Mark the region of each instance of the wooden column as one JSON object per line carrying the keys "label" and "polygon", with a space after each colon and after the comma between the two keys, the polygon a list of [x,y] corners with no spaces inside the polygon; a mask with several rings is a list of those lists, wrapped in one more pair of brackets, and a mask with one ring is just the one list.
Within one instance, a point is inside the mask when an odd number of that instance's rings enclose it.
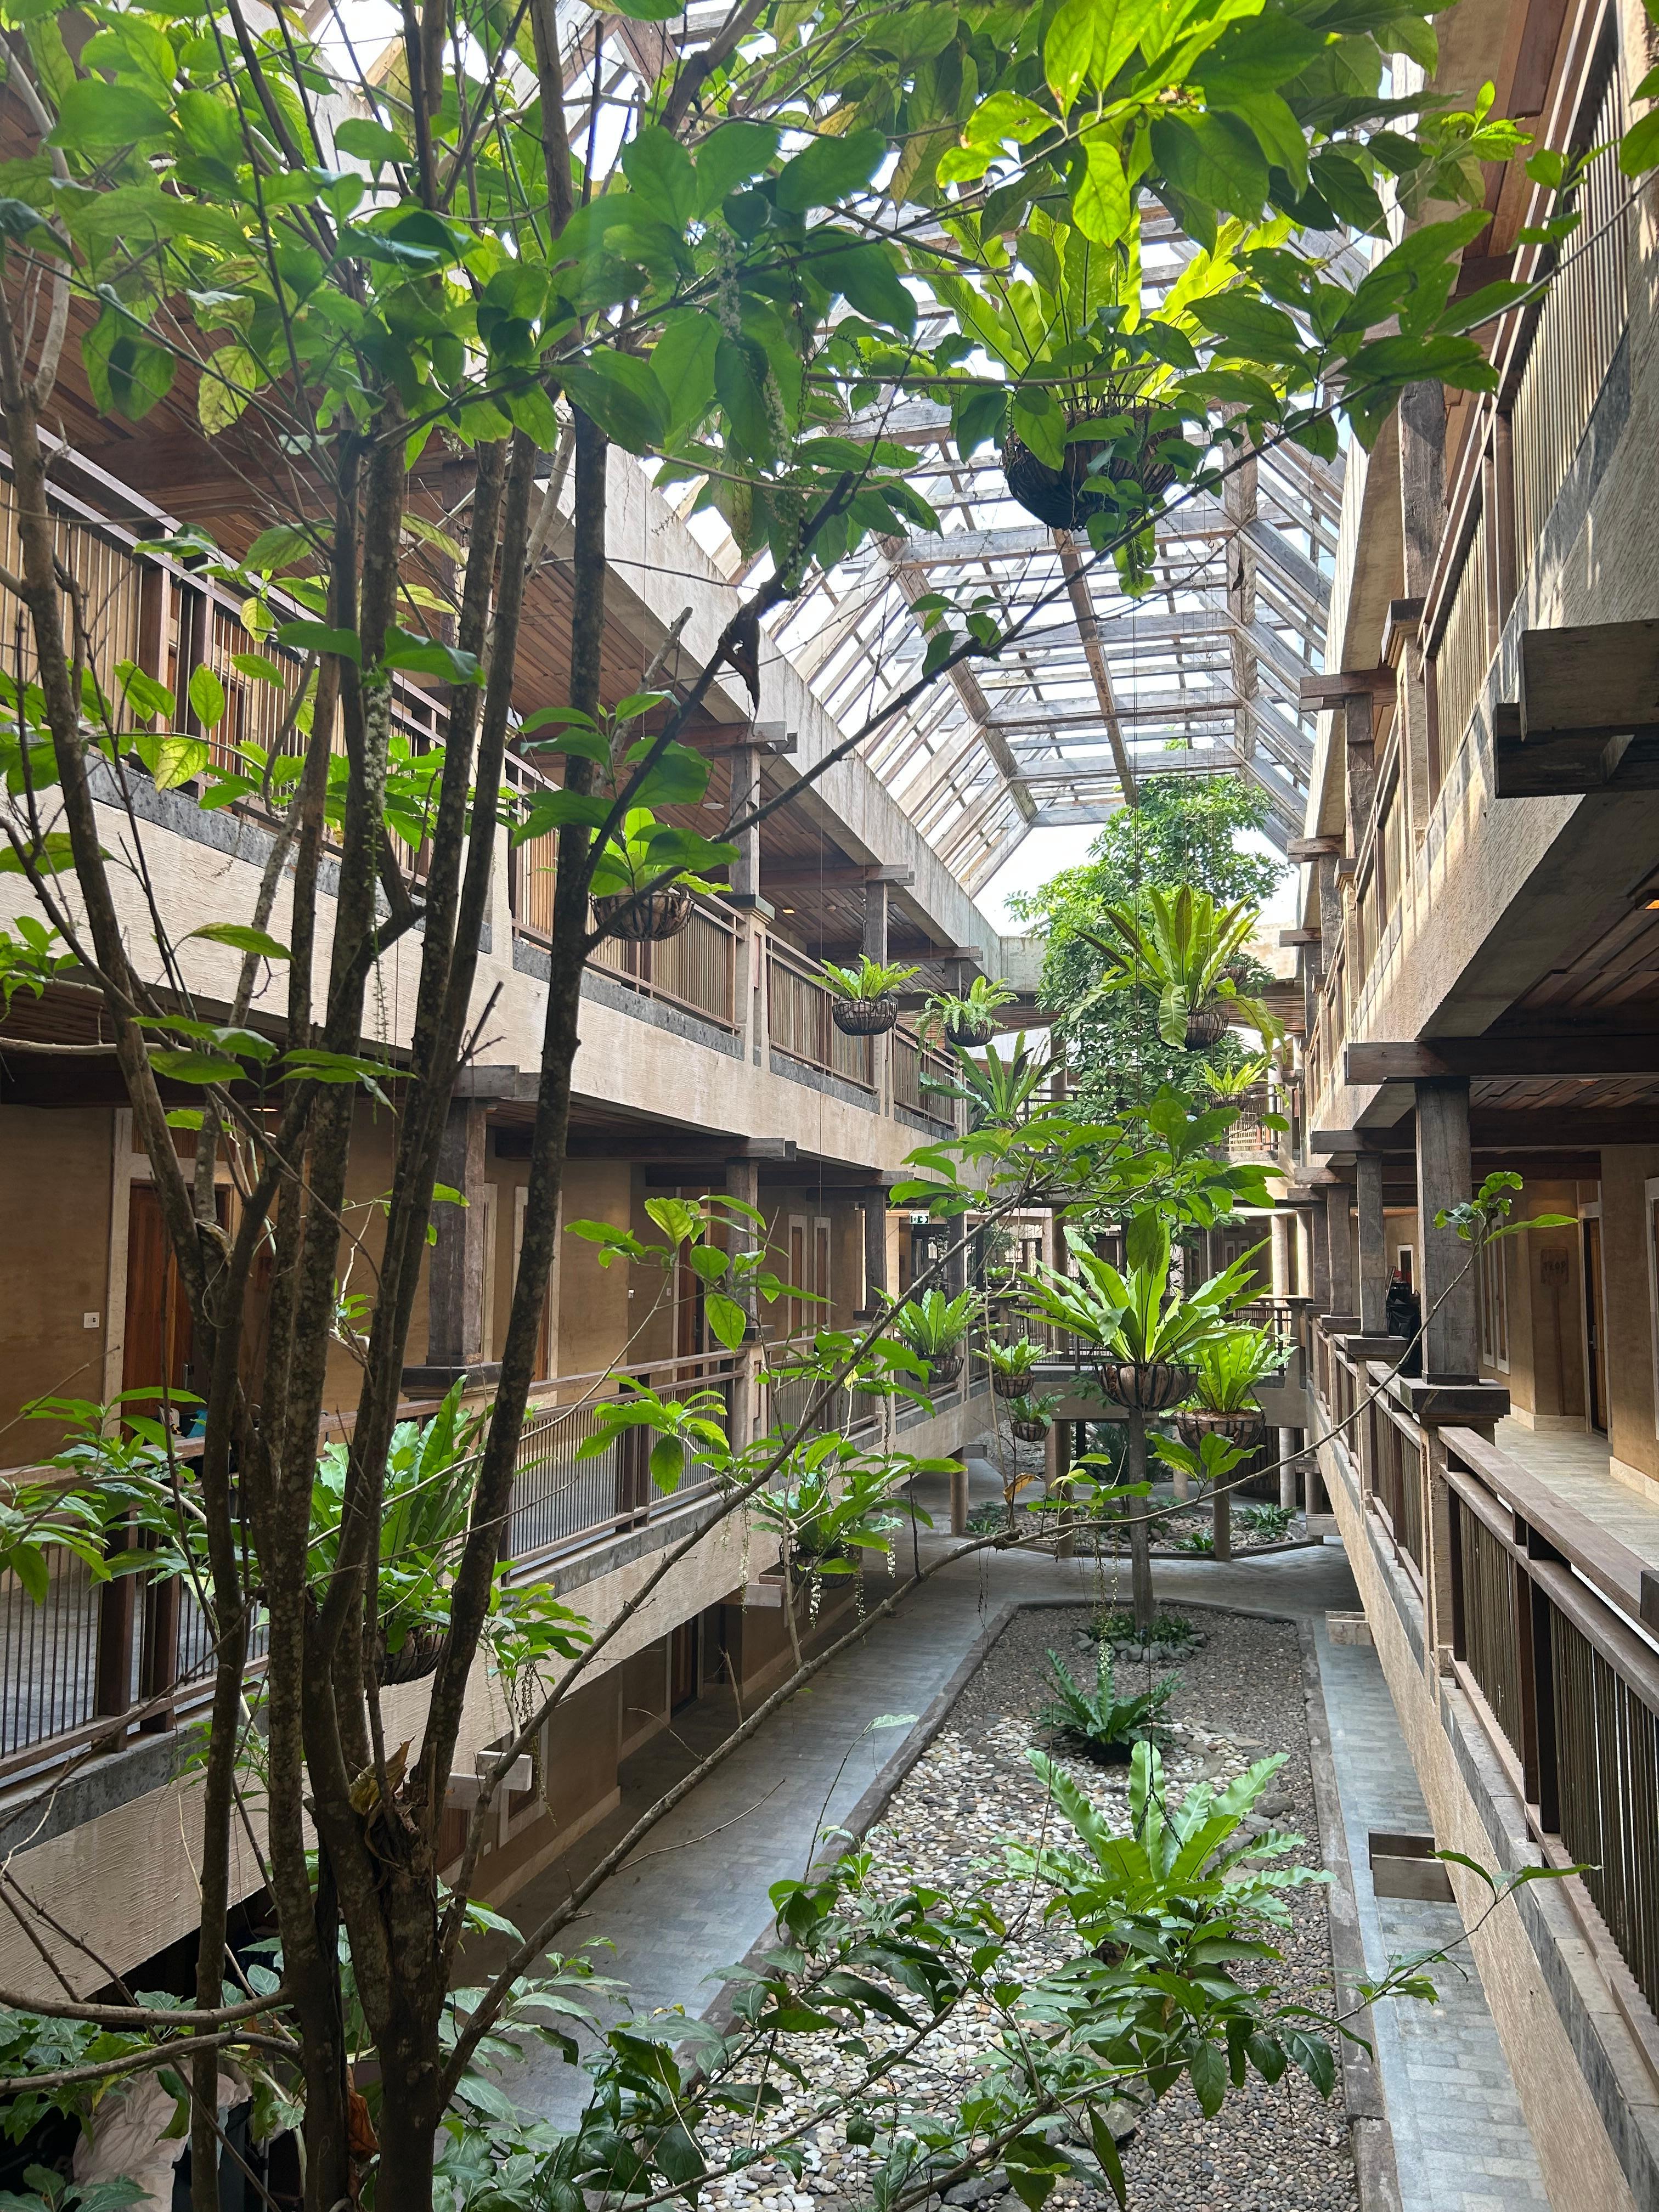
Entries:
{"label": "wooden column", "polygon": [[1316,1316],[1331,1310],[1328,1243],[1323,1222],[1314,1213],[1305,1216],[1309,1267],[1307,1278],[1313,1313]]}
{"label": "wooden column", "polygon": [[1328,974],[1342,944],[1345,920],[1341,890],[1335,858],[1326,854],[1314,862],[1318,892],[1321,933],[1319,953],[1319,971],[1322,977]]}
{"label": "wooden column", "polygon": [[1419,1286],[1424,1319],[1424,1379],[1442,1383],[1479,1380],[1478,1306],[1469,1249],[1451,1229],[1435,1227],[1436,1212],[1468,1201],[1472,1194],[1468,1079],[1461,1078],[1419,1081],[1415,1085],[1418,1208],[1421,1278]]}
{"label": "wooden column", "polygon": [[[889,884],[883,879],[865,883],[861,952],[871,960],[885,965],[889,956]],[[871,1072],[881,1111],[891,1112],[893,1049],[890,1032],[871,1038]]]}
{"label": "wooden column", "polygon": [[1377,1153],[1361,1153],[1357,1163],[1357,1200],[1358,1241],[1358,1311],[1362,1333],[1369,1336],[1385,1334],[1388,1272],[1382,1192],[1382,1158]]}
{"label": "wooden column", "polygon": [[[1406,599],[1420,601],[1427,591],[1445,521],[1445,395],[1439,382],[1425,382],[1407,387],[1398,406],[1401,500],[1403,548],[1402,588]],[[1425,831],[1431,799],[1430,748],[1427,690],[1419,636],[1411,636],[1405,642],[1400,665],[1397,700],[1401,727],[1401,757],[1413,839],[1419,843]]]}
{"label": "wooden column", "polygon": [[428,1328],[426,1358],[422,1368],[405,1370],[408,1376],[434,1388],[446,1389],[465,1371],[485,1369],[487,1348],[482,1345],[485,1230],[484,1175],[487,1105],[482,1099],[457,1097],[451,1103],[439,1158],[436,1182],[460,1193],[467,1203],[434,1200],[432,1216],[437,1236],[428,1258]]}
{"label": "wooden column", "polygon": [[1328,1296],[1324,1311],[1341,1317],[1356,1315],[1349,1210],[1349,1193],[1346,1184],[1328,1187],[1325,1194],[1325,1231]]}

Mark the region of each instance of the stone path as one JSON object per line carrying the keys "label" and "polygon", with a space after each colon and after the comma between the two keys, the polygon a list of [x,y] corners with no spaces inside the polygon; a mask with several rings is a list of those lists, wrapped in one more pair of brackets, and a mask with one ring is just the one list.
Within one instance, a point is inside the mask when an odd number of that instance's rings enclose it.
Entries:
{"label": "stone path", "polygon": [[[1040,1597],[1091,1601],[1103,1595],[1097,1562],[984,1553],[958,1573],[942,1575],[816,1680],[693,1793],[599,1892],[565,1942],[595,1944],[598,1968],[628,1984],[639,2014],[675,2007],[697,2016],[717,1994],[719,1971],[739,1960],[769,1928],[768,1883],[807,1863],[821,1825],[843,1818],[885,1766],[902,1759],[907,1728],[869,1731],[876,1715],[922,1715],[1005,1602]],[[1390,1954],[1446,1942],[1460,1927],[1455,1907],[1377,1902],[1368,1875],[1367,1831],[1426,1829],[1427,1820],[1376,1655],[1369,1646],[1332,1646],[1323,1627],[1326,1611],[1355,1609],[1358,1597],[1340,1548],[1331,1546],[1231,1565],[1158,1563],[1159,1593],[1308,1619],[1314,1624],[1368,1967],[1380,1972]],[[1396,2144],[1403,2212],[1520,2212],[1547,2203],[1508,2071],[1477,1980],[1442,1972],[1443,2002],[1434,2009],[1382,2007],[1377,2024],[1378,2061]],[[532,1923],[645,1808],[730,1729],[731,1711],[708,1698],[628,1763],[622,1810],[510,1900],[514,1918]],[[517,2102],[562,2122],[574,2118],[585,2083],[552,2052],[536,2050],[507,2084]],[[944,1484],[921,1497],[938,1528],[949,1526]],[[973,1503],[999,1494],[989,1467],[974,1464]],[[924,1556],[944,1540],[924,1538]]]}

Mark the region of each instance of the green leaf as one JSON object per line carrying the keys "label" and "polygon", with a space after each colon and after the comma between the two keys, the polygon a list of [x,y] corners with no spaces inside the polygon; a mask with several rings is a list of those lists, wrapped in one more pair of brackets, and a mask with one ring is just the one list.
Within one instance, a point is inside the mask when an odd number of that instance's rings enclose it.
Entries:
{"label": "green leaf", "polygon": [[683,231],[698,211],[698,195],[691,157],[673,134],[659,125],[646,125],[621,151],[621,165],[630,186],[663,221]]}
{"label": "green leaf", "polygon": [[233,653],[229,657],[232,665],[238,672],[249,678],[283,688],[297,672],[292,665],[285,667],[269,656],[257,652]]}
{"label": "green leaf", "polygon": [[650,357],[652,368],[671,403],[671,432],[676,434],[699,423],[714,399],[714,359],[721,331],[716,318],[699,309],[685,308],[672,311],[664,318],[662,333]]}
{"label": "green leaf", "polygon": [[745,121],[722,124],[697,149],[696,158],[696,213],[704,216],[711,214],[737,186],[765,171],[776,154],[780,134],[775,128]]}
{"label": "green leaf", "polygon": [[[30,857],[35,868],[41,873],[52,874],[71,872],[74,866],[71,842],[68,832],[47,832],[30,848]],[[9,842],[0,851],[0,874],[24,872],[24,863]]]}
{"label": "green leaf", "polygon": [[835,292],[840,292],[860,315],[908,337],[915,332],[917,303],[901,280],[887,246],[872,240],[847,250],[813,255],[807,265],[812,274]]}
{"label": "green leaf", "polygon": [[139,738],[136,746],[159,790],[173,789],[192,780],[205,769],[210,757],[210,747],[205,739],[172,731]]}
{"label": "green leaf", "polygon": [[670,401],[647,361],[599,346],[581,363],[562,364],[560,372],[570,398],[614,442],[637,454],[665,442],[672,420]]}
{"label": "green leaf", "polygon": [[1164,11],[1158,0],[1065,0],[1050,23],[1043,50],[1043,71],[1062,112],[1070,109],[1085,81],[1103,91],[1139,44],[1148,27]]}
{"label": "green leaf", "polygon": [[1073,199],[1073,212],[1078,228],[1096,244],[1114,245],[1128,235],[1133,220],[1131,193],[1114,134],[1108,129],[1098,129],[1085,134],[1086,171]]}
{"label": "green leaf", "polygon": [[1627,176],[1640,177],[1659,166],[1659,106],[1656,107],[1630,127],[1620,142],[1619,167]]}
{"label": "green leaf", "polygon": [[251,927],[230,922],[205,924],[188,933],[189,938],[204,939],[246,952],[252,952],[273,961],[286,961],[292,957],[289,949],[268,933]]}
{"label": "green leaf", "polygon": [[149,1058],[156,1074],[175,1081],[201,1085],[229,1083],[242,1079],[244,1072],[237,1062],[213,1051],[183,1048],[152,1048]]}
{"label": "green leaf", "polygon": [[375,118],[354,117],[340,124],[335,132],[335,146],[339,151],[376,165],[407,163],[412,160],[411,150],[400,136]]}
{"label": "green leaf", "polygon": [[1224,2102],[1227,2085],[1227,2070],[1223,2053],[1215,2045],[1206,2042],[1199,2045],[1190,2058],[1188,2069],[1193,2087],[1205,2118],[1213,2118]]}
{"label": "green leaf", "polygon": [[730,440],[740,453],[752,460],[763,462],[771,457],[773,442],[772,420],[767,400],[767,363],[762,349],[748,339],[735,340],[721,334],[717,342],[715,362],[715,387],[720,404],[726,417]]}
{"label": "green leaf", "polygon": [[160,715],[170,720],[175,714],[176,703],[173,692],[130,660],[117,662],[114,671],[129,708],[139,719],[152,720]]}
{"label": "green leaf", "polygon": [[785,165],[776,185],[776,205],[786,213],[805,214],[815,208],[832,206],[867,184],[886,154],[887,143],[883,133],[866,127],[840,137],[819,137]]}
{"label": "green leaf", "polygon": [[215,671],[206,665],[200,665],[191,673],[187,696],[192,711],[204,729],[210,729],[223,718],[227,704],[227,696],[222,682]]}
{"label": "green leaf", "polygon": [[708,1325],[720,1344],[728,1351],[735,1351],[742,1343],[747,1328],[747,1317],[741,1305],[735,1300],[722,1293],[710,1291],[705,1296],[704,1310]]}
{"label": "green leaf", "polygon": [[384,665],[389,669],[434,674],[453,684],[475,684],[479,681],[477,657],[435,640],[421,637],[394,624],[388,626],[383,655]]}
{"label": "green leaf", "polygon": [[167,109],[149,94],[126,82],[110,82],[98,76],[79,77],[67,88],[59,104],[58,120],[46,143],[80,153],[115,150],[166,135],[170,125]]}
{"label": "green leaf", "polygon": [[140,320],[112,298],[110,295],[97,320],[82,340],[82,358],[95,402],[101,410],[116,412],[132,421],[141,420],[171,388],[176,367],[173,353],[151,341]]}
{"label": "green leaf", "polygon": [[672,21],[685,11],[685,0],[615,0],[615,12],[634,20],[649,22],[664,22]]}
{"label": "green leaf", "polygon": [[658,1489],[666,1494],[672,1494],[678,1487],[684,1471],[685,1458],[685,1447],[678,1437],[665,1436],[659,1438],[653,1447],[649,1457],[649,1468],[652,1480]]}
{"label": "green leaf", "polygon": [[331,628],[315,621],[292,621],[281,625],[276,633],[277,642],[297,650],[335,654],[361,666],[362,649],[356,631]]}
{"label": "green leaf", "polygon": [[1253,222],[1260,215],[1268,190],[1267,165],[1253,133],[1237,118],[1223,113],[1205,113],[1156,119],[1150,127],[1153,161],[1179,195],[1200,205],[1229,211]]}
{"label": "green leaf", "polygon": [[1111,2130],[1100,2113],[1091,2107],[1089,2114],[1091,2142],[1096,2157],[1120,2207],[1127,2206],[1127,2183],[1119,2151]]}

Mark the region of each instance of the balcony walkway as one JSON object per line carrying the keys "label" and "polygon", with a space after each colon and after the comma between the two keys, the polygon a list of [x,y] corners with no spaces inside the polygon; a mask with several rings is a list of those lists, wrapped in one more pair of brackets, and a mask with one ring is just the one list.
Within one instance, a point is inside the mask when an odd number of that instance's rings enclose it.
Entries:
{"label": "balcony walkway", "polygon": [[1659,1504],[1610,1473],[1607,1438],[1597,1433],[1568,1431],[1537,1431],[1512,1418],[1497,1423],[1494,1439],[1498,1449],[1650,1565],[1659,1569]]}
{"label": "balcony walkway", "polygon": [[[635,1858],[604,1886],[564,1942],[614,1946],[596,1954],[599,1970],[629,1984],[640,2014],[677,2006],[696,2017],[713,2002],[720,1970],[741,1958],[768,1930],[767,1883],[807,1862],[821,1824],[845,1819],[862,1794],[902,1753],[907,1731],[866,1733],[876,1713],[923,1712],[966,1660],[987,1621],[1008,1601],[1097,1596],[1092,1562],[984,1554],[976,1569],[939,1577],[908,1608],[831,1667],[668,1817]],[[1383,1970],[1389,1955],[1455,1942],[1462,1929],[1455,1906],[1377,1902],[1371,1890],[1365,1838],[1370,1828],[1423,1831],[1429,1825],[1379,1665],[1370,1648],[1330,1644],[1325,1612],[1355,1608],[1358,1596],[1340,1552],[1329,1546],[1232,1565],[1159,1564],[1159,1593],[1303,1619],[1313,1626],[1368,1972]],[[1385,2008],[1377,2022],[1377,2058],[1398,2150],[1401,2212],[1529,2212],[1548,2202],[1477,1975],[1442,1968],[1439,2006]],[[717,1743],[732,1723],[729,1701],[705,1696],[625,1765],[623,1808],[504,1907],[521,1924],[544,1914],[653,1799]],[[551,2051],[537,2048],[508,2081],[515,2102],[568,2124],[586,2084]],[[998,1494],[990,1468],[975,1462],[975,1501]],[[943,1526],[946,1507],[942,1482],[924,1502]],[[462,1979],[489,1962],[489,1946],[467,1959]]]}

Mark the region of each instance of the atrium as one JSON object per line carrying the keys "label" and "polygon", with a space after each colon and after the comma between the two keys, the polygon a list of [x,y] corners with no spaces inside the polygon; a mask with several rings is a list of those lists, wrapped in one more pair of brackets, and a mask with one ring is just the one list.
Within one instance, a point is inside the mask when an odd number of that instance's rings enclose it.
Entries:
{"label": "atrium", "polygon": [[1659,2196],[1659,31],[1632,0],[0,0],[0,2204],[58,2212],[1652,2212]]}

